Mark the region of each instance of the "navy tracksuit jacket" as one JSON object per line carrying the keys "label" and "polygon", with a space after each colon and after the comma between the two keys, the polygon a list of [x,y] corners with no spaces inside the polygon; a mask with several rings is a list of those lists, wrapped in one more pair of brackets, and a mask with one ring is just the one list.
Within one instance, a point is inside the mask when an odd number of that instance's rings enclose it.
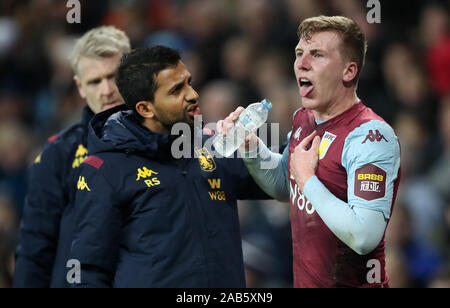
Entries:
{"label": "navy tracksuit jacket", "polygon": [[66,264],[74,228],[71,215],[76,189],[78,168],[83,160],[88,157],[87,146],[88,123],[94,114],[87,105],[83,112],[82,120],[78,123],[50,138],[31,168],[29,175],[28,190],[24,207],[24,212],[21,223],[19,243],[16,253],[16,259],[14,279],[14,287],[33,287],[37,288],[52,287],[67,287],[66,276],[68,269]]}
{"label": "navy tracksuit jacket", "polygon": [[173,137],[152,132],[137,122],[129,110],[114,113],[117,108],[96,115],[91,122],[88,141],[90,157],[82,164],[77,185],[75,219],[77,227],[72,245],[70,257],[81,263],[81,283],[73,286],[93,287],[245,287],[244,269],[237,206],[237,199],[264,199],[269,198],[255,184],[241,159],[218,159],[211,156],[211,152],[202,147],[191,149],[199,154],[199,158],[188,158],[174,159],[171,154],[171,145],[176,143]]}

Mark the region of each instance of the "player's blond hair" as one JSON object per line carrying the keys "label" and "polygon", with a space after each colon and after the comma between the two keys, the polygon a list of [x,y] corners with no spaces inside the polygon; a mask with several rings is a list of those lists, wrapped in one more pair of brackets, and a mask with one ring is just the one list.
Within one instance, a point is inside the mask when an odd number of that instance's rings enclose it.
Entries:
{"label": "player's blond hair", "polygon": [[320,16],[307,18],[299,25],[297,34],[299,39],[309,40],[312,34],[327,31],[331,31],[337,33],[341,38],[340,52],[344,59],[357,63],[358,72],[354,80],[355,85],[357,83],[360,73],[364,64],[367,47],[367,41],[363,32],[356,22],[349,18],[341,16]]}
{"label": "player's blond hair", "polygon": [[124,31],[118,29],[113,26],[100,26],[89,31],[76,41],[73,51],[70,58],[72,67],[75,74],[79,76],[79,62],[82,57],[101,58],[110,57],[117,54],[124,54],[130,52],[131,48],[130,41]]}

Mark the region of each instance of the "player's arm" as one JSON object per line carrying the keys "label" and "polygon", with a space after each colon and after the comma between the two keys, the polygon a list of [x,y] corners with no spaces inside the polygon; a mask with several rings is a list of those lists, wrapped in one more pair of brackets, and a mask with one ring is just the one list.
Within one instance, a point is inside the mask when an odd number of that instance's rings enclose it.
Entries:
{"label": "player's arm", "polygon": [[259,139],[258,140],[258,147],[250,152],[245,152],[241,149],[240,149],[243,160],[250,174],[261,189],[273,198],[286,203],[289,199],[289,185],[287,172],[289,155],[289,143],[284,149],[283,153],[281,154],[273,152]]}
{"label": "player's arm", "polygon": [[[235,188],[236,196],[238,200],[261,200],[274,199],[274,196],[277,196],[275,185],[272,178],[268,175],[259,178],[253,174],[258,174],[258,170],[262,166],[254,161],[256,160],[261,162],[259,158],[247,158],[243,159],[239,158],[236,159],[224,159],[228,166],[227,165],[227,170],[233,181]],[[267,147],[266,150],[270,153],[276,154],[281,158],[281,154],[271,152]],[[243,162],[245,159],[249,161],[249,165]],[[273,164],[273,162],[266,162],[269,164]],[[284,178],[279,179],[284,181]],[[272,187],[271,185],[267,183],[272,183]],[[262,165],[264,168],[264,163]]]}
{"label": "player's arm", "polygon": [[[289,187],[287,173],[287,167],[289,155],[288,146],[284,149],[283,154],[272,152],[255,134],[251,134],[246,137],[246,141],[239,151],[249,172],[253,179],[263,191],[273,198],[284,202],[289,200]],[[238,118],[240,114],[244,111],[244,107],[238,107],[235,111],[228,116],[225,120],[218,122],[218,132],[224,132],[226,127],[231,126]]]}
{"label": "player's arm", "polygon": [[16,253],[16,259],[14,279],[14,287],[23,288],[40,288],[49,287],[57,249],[60,222],[63,210],[68,201],[64,189],[63,184],[64,180],[61,175],[62,165],[65,161],[64,156],[54,144],[49,144],[42,153],[36,160],[30,170],[27,195],[25,200],[23,217],[21,222],[19,242]]}
{"label": "player's arm", "polygon": [[80,283],[76,282],[71,285],[74,287],[95,287],[103,288],[112,286],[116,269],[118,253],[120,242],[121,218],[116,191],[112,187],[100,171],[90,165],[86,165],[86,161],[80,167],[80,175],[78,183],[75,204],[74,221],[76,226],[71,248],[70,259],[78,260],[81,266]]}
{"label": "player's arm", "polygon": [[[348,187],[348,202],[344,202],[333,195],[314,174],[308,174],[312,168],[314,159],[310,160],[314,155],[317,162],[317,152],[320,140],[315,140],[310,151],[297,147],[294,155],[292,168],[297,182],[323,221],[336,236],[356,252],[363,255],[369,253],[376,248],[383,237],[390,214],[394,191],[394,183],[397,178],[400,165],[400,151],[397,138],[390,127],[386,124],[379,121],[371,121],[354,130],[347,138],[342,155],[342,164],[347,171],[348,177],[347,183]],[[377,129],[384,138],[380,141],[364,142],[371,129],[374,133]],[[304,142],[301,146],[305,146],[308,140]]]}

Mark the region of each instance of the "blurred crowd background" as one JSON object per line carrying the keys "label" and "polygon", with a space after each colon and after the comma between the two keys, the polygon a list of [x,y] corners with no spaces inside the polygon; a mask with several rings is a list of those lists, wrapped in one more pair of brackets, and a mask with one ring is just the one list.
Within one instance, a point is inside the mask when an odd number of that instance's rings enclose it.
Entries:
{"label": "blurred crowd background", "polygon": [[[14,268],[14,253],[27,185],[27,171],[49,136],[79,120],[84,103],[77,92],[68,58],[76,38],[89,29],[103,24],[114,25],[128,33],[134,48],[162,44],[178,49],[193,77],[194,86],[199,92],[204,121],[208,123],[222,119],[237,107],[268,98],[273,102],[269,123],[279,123],[279,143],[283,143],[291,127],[293,112],[302,106],[293,72],[294,49],[298,41],[296,34],[299,23],[305,18],[322,14],[348,16],[357,21],[367,35],[369,46],[366,62],[359,84],[358,93],[363,102],[384,118],[395,130],[401,141],[402,153],[402,179],[396,204],[386,235],[387,245],[387,265],[392,287],[450,287],[450,62],[449,1],[381,1],[381,24],[368,24],[366,17],[369,10],[366,0],[112,0],[81,1],[81,24],[69,24],[66,20],[67,9],[65,0],[1,0],[0,5],[0,287],[10,287]],[[292,285],[292,249],[290,241],[289,203],[265,202],[240,202],[240,216],[248,287],[288,287]]]}

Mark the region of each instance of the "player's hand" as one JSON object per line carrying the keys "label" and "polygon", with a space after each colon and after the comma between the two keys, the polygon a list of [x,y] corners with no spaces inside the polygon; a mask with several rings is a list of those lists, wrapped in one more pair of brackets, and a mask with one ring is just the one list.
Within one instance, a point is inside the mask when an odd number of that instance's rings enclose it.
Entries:
{"label": "player's hand", "polygon": [[[240,106],[233,112],[227,117],[223,120],[218,121],[217,126],[217,132],[226,136],[229,129],[233,127],[235,123],[238,119],[240,115],[245,110],[244,108]],[[252,133],[248,134],[247,135],[245,141],[241,147],[241,151],[245,151],[247,152],[257,147],[259,139]]]}
{"label": "player's hand", "polygon": [[296,181],[299,187],[302,192],[304,185],[310,177],[314,176],[318,165],[318,159],[319,149],[321,138],[318,136],[316,131],[315,131],[307,137],[303,139],[299,145],[295,149],[291,156],[291,165],[290,163],[291,172],[294,176]]}

